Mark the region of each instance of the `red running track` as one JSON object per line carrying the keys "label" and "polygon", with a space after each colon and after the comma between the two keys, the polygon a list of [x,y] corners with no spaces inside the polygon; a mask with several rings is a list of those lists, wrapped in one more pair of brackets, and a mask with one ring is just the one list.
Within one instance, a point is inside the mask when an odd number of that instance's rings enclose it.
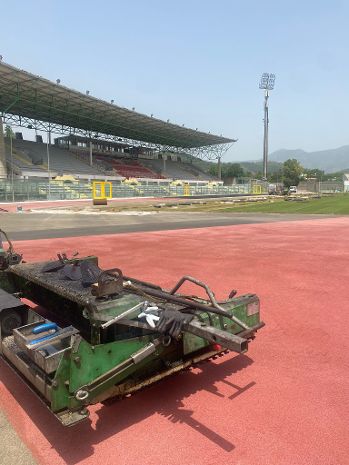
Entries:
{"label": "red running track", "polygon": [[261,298],[263,317],[267,325],[252,343],[247,356],[229,355],[201,367],[166,380],[122,402],[106,407],[99,405],[92,408],[91,421],[65,430],[4,364],[0,362],[0,405],[21,437],[41,464],[166,465],[343,465],[348,463],[349,444],[348,423],[349,406],[348,353],[349,218],[338,218],[311,221],[246,225],[200,229],[75,238],[67,239],[41,240],[39,250],[35,241],[21,242],[16,244],[28,260],[51,257],[56,251],[78,249],[83,253],[100,254],[102,267],[120,266],[126,273],[170,287],[185,272],[208,282],[220,297],[226,296],[233,287],[242,292],[257,292]]}

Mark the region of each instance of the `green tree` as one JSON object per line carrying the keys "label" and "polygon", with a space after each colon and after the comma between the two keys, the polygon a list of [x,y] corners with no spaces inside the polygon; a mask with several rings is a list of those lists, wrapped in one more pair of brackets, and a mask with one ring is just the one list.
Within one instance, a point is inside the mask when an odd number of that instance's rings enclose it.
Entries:
{"label": "green tree", "polygon": [[324,175],[324,171],[316,168],[312,169],[304,169],[304,173],[307,178],[315,178],[318,180],[322,179]]}
{"label": "green tree", "polygon": [[268,176],[268,181],[271,182],[281,182],[283,179],[283,173],[281,168],[280,170],[273,172],[271,172]]}
{"label": "green tree", "polygon": [[227,163],[225,167],[224,174],[224,176],[222,172],[222,177],[226,177],[235,178],[241,177],[244,175],[244,171],[240,164],[236,163]]}
{"label": "green tree", "polygon": [[214,176],[218,176],[218,166],[216,162],[215,164],[211,164],[208,171],[210,175]]}
{"label": "green tree", "polygon": [[286,187],[290,187],[291,185],[295,185],[297,186],[300,180],[301,176],[304,171],[303,167],[300,164],[297,159],[287,159],[283,164],[283,182],[285,186]]}
{"label": "green tree", "polygon": [[348,172],[349,170],[344,170],[342,171],[336,172],[324,174],[322,178],[322,181],[331,180],[342,180],[343,178],[343,174]]}
{"label": "green tree", "polygon": [[6,125],[5,127],[4,134],[5,132],[5,137],[10,139],[14,137],[14,133],[11,127],[12,126]]}
{"label": "green tree", "polygon": [[[221,166],[222,179],[229,178],[240,177],[244,176],[244,171],[240,164],[236,163],[222,163]],[[209,169],[209,173],[214,176],[218,176],[218,164],[212,164]]]}

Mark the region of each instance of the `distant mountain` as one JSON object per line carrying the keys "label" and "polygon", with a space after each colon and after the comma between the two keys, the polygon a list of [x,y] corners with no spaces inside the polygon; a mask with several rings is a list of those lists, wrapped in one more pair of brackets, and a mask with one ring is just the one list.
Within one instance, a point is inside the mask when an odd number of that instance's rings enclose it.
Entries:
{"label": "distant mountain", "polygon": [[[246,171],[253,173],[262,173],[263,171],[263,163],[262,159],[257,161],[239,161],[235,163],[237,163]],[[274,161],[269,160],[268,165],[268,172],[271,173],[275,173],[281,170],[282,168],[282,163]]]}
{"label": "distant mountain", "polygon": [[[237,161],[233,160],[225,161],[223,158],[223,163],[236,163],[240,165],[245,171],[256,174],[258,173],[262,173],[263,169],[263,160],[245,161]],[[192,162],[203,171],[208,172],[211,166],[217,164],[217,161],[211,161],[203,160],[192,156]],[[278,172],[282,169],[282,163],[277,162],[273,161],[269,161],[268,165],[268,169],[269,173],[273,173]]]}
{"label": "distant mountain", "polygon": [[309,152],[299,149],[292,150],[282,149],[274,152],[269,155],[269,159],[273,161],[282,162],[288,159],[293,158],[297,159],[304,168],[317,168],[329,173],[344,170],[349,170],[349,144],[335,149],[325,150],[313,152]]}

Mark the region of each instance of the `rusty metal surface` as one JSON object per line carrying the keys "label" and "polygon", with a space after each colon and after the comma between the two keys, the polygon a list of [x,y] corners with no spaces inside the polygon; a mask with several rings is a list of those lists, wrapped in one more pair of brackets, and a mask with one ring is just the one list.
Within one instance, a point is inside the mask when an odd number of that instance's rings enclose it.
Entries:
{"label": "rusty metal surface", "polygon": [[65,411],[57,413],[55,415],[60,422],[65,426],[69,427],[74,426],[84,420],[89,417],[89,412],[87,409],[83,409],[79,411]]}
{"label": "rusty metal surface", "polygon": [[208,341],[212,343],[216,343],[227,349],[234,351],[238,353],[243,353],[247,351],[248,347],[248,341],[244,338],[240,337],[240,335],[235,335],[223,330],[204,324],[197,320],[193,320],[188,324],[184,326],[184,330],[185,330]]}
{"label": "rusty metal surface", "polygon": [[182,285],[187,281],[197,285],[205,290],[209,299],[211,303],[212,307],[219,311],[222,316],[225,314],[225,316],[231,319],[241,327],[248,330],[248,326],[243,322],[233,315],[230,315],[217,301],[213,292],[207,284],[191,276],[186,275],[181,278],[175,286],[170,292],[171,295],[175,294]]}
{"label": "rusty metal surface", "polygon": [[2,350],[5,357],[18,371],[22,375],[26,378],[37,391],[49,401],[51,398],[51,386],[48,382],[48,378],[46,376],[32,360],[15,344],[13,336],[8,336],[2,340]]}
{"label": "rusty metal surface", "polygon": [[115,268],[108,270],[101,273],[97,281],[99,282],[92,284],[91,294],[97,297],[103,297],[110,296],[116,294],[120,294],[123,290],[123,277],[122,272],[119,268]]}
{"label": "rusty metal surface", "polygon": [[[186,276],[184,276],[175,287],[175,288],[168,292],[161,289],[150,288],[142,284],[133,284],[132,277],[129,284],[125,284],[125,288],[141,294],[142,293],[161,300],[181,305],[184,307],[195,309],[220,315],[228,318],[234,321],[243,329],[248,330],[249,328],[246,324],[234,316],[228,313],[216,300],[212,292],[206,284],[202,283],[194,278]],[[190,280],[191,282],[200,283],[199,286],[208,289],[211,303],[211,305],[202,299],[195,299],[172,293],[186,280]]]}
{"label": "rusty metal surface", "polygon": [[167,377],[205,361],[208,361],[213,358],[222,356],[229,352],[226,350],[222,351],[210,351],[192,358],[183,362],[178,363],[168,369],[154,375],[142,381],[135,381],[129,380],[122,384],[116,386],[107,391],[101,396],[95,399],[94,402],[101,402],[105,400],[108,403],[139,391]]}
{"label": "rusty metal surface", "polygon": [[[6,232],[1,229],[0,230],[0,247],[1,251],[0,258],[0,269],[3,270],[7,269],[9,266],[20,263],[22,259],[22,255],[19,254],[14,251],[14,249],[13,245]],[[4,237],[8,244],[8,248],[5,252],[3,248],[2,238],[2,234]]]}
{"label": "rusty metal surface", "polygon": [[37,263],[30,263],[15,265],[11,267],[10,272],[29,281],[39,285],[59,295],[82,305],[89,299],[94,299],[89,288],[84,288],[80,281],[62,280],[57,272],[48,273],[42,272],[42,268],[48,262],[41,262]]}

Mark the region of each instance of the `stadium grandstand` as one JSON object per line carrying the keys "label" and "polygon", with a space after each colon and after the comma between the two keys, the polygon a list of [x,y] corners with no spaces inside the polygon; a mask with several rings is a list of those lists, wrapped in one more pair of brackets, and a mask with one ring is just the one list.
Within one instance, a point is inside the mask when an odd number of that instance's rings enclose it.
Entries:
{"label": "stadium grandstand", "polygon": [[[87,183],[93,180],[108,180],[118,184],[132,180],[137,184],[163,186],[179,182],[188,183],[194,186],[203,186],[209,183],[219,185],[223,182],[202,171],[193,161],[197,157],[220,161],[224,153],[236,140],[184,127],[133,111],[93,97],[88,92],[84,94],[61,85],[59,80],[53,82],[4,63],[0,61],[0,177],[5,184],[10,177],[13,189],[14,182],[23,180],[50,183],[67,175],[75,180]],[[33,140],[24,140],[23,133],[28,134],[33,129]]]}

